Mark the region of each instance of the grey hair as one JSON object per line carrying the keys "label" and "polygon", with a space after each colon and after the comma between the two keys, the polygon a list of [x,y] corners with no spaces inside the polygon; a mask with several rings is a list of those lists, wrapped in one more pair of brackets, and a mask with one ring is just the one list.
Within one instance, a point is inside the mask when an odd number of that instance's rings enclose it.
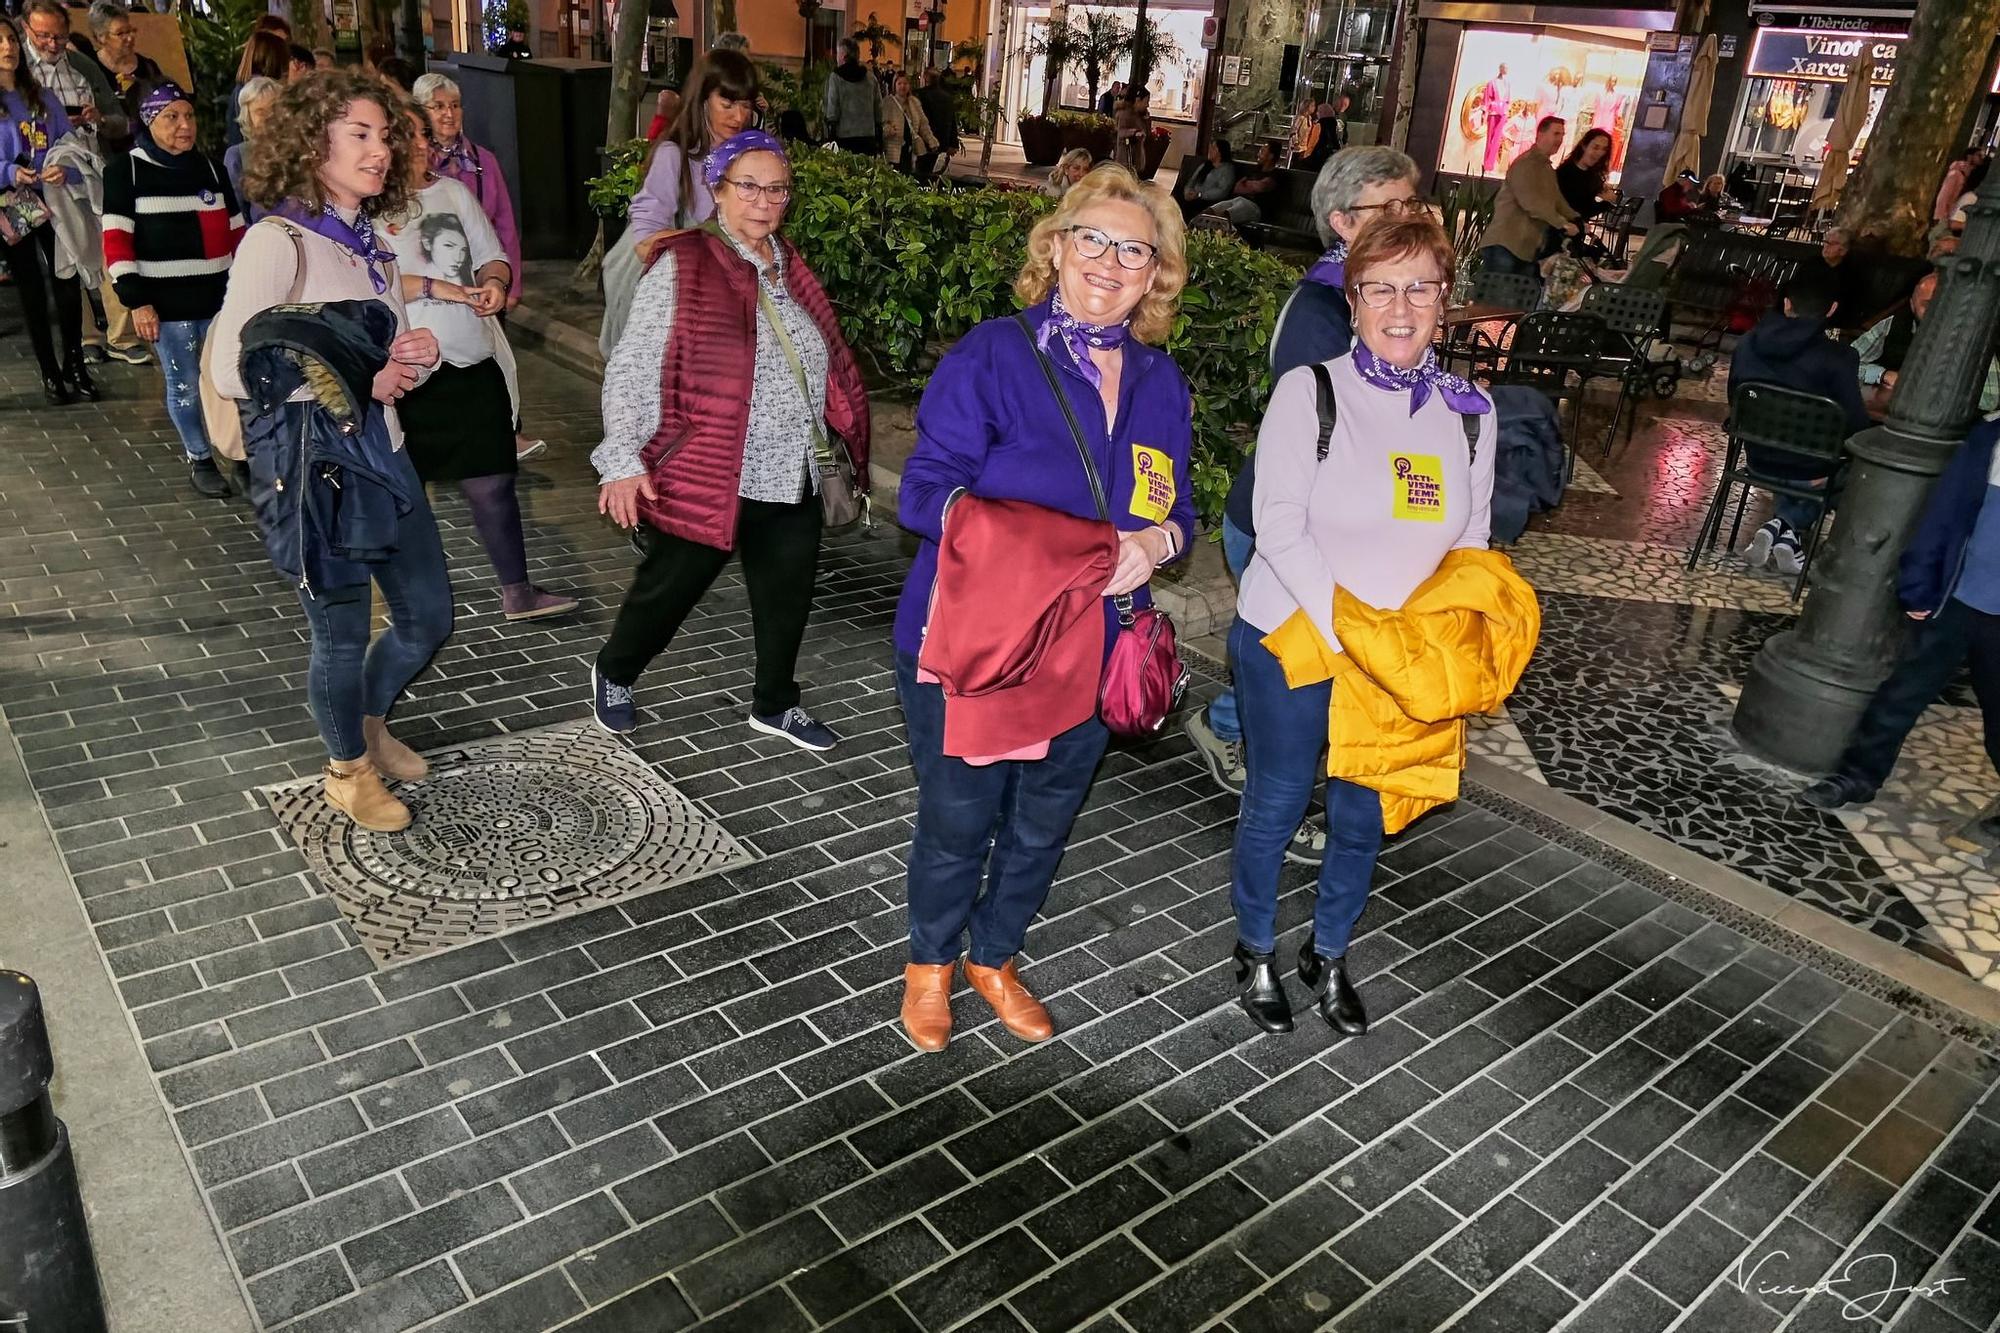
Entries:
{"label": "grey hair", "polygon": [[711,50],[733,50],[747,53],[750,49],[750,41],[746,35],[737,31],[729,31],[717,35],[711,44]]}
{"label": "grey hair", "polygon": [[1835,226],[1827,229],[1822,235],[1822,243],[1836,239],[1852,244],[1852,232],[1845,226]]}
{"label": "grey hair", "polygon": [[281,84],[276,80],[266,76],[259,75],[253,77],[242,85],[237,94],[237,124],[247,138],[251,128],[251,110],[254,105],[268,95],[274,95],[281,91]]}
{"label": "grey hair", "polygon": [[1323,244],[1331,245],[1337,237],[1328,218],[1333,211],[1349,211],[1360,202],[1363,193],[1369,186],[1406,180],[1414,184],[1419,176],[1417,163],[1405,153],[1384,145],[1347,147],[1333,155],[1321,168],[1309,193],[1312,213]]}
{"label": "grey hair", "polygon": [[130,12],[126,5],[118,0],[98,0],[89,7],[88,15],[91,28],[94,34],[106,23],[118,19],[130,19]]}
{"label": "grey hair", "polygon": [[412,98],[419,106],[428,107],[436,95],[445,92],[462,94],[456,82],[446,75],[434,72],[429,72],[417,77],[412,89]]}

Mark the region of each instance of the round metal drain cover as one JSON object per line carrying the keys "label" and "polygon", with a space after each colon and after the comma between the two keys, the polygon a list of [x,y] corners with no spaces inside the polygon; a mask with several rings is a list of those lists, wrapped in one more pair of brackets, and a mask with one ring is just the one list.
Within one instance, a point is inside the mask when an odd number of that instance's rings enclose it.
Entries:
{"label": "round metal drain cover", "polygon": [[268,789],[274,810],[371,952],[385,962],[414,957],[618,899],[655,891],[752,859],[743,846],[632,752],[586,723],[504,737],[427,755],[432,771],[424,781],[396,789],[415,815],[411,828],[392,835],[364,831],[325,804],[318,779]]}

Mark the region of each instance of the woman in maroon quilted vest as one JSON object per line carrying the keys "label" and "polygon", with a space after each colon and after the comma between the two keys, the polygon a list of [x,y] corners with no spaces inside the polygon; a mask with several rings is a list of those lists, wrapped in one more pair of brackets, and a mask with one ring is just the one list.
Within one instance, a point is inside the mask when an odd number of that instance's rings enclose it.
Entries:
{"label": "woman in maroon quilted vest", "polygon": [[593,705],[598,724],[615,733],[630,732],[637,721],[632,685],[675,633],[734,553],[740,554],[752,611],[756,667],[748,725],[810,750],[830,750],[839,738],[804,709],[794,672],[814,589],[822,523],[814,454],[816,421],[835,449],[845,447],[864,486],[868,475],[869,410],[859,372],[820,284],[795,250],[777,234],[793,187],[789,163],[777,138],[751,129],[717,144],[702,164],[718,210],[712,223],[675,234],[663,244],[636,290],[630,319],[606,366],[603,394],[604,441],[591,455],[601,477],[600,509],[622,527],[637,528],[645,555],[593,672]]}

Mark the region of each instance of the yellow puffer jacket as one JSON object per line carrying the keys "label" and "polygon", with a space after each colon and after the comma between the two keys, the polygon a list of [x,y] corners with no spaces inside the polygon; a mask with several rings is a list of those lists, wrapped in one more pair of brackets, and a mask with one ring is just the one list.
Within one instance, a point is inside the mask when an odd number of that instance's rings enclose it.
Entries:
{"label": "yellow puffer jacket", "polygon": [[1261,641],[1279,660],[1292,688],[1333,678],[1328,773],[1381,792],[1385,831],[1394,834],[1430,809],[1456,799],[1465,762],[1464,717],[1493,710],[1512,692],[1534,651],[1541,617],[1535,593],[1502,553],[1468,549],[1451,552],[1397,612],[1367,606],[1343,589],[1336,589],[1333,621],[1343,652],[1334,652],[1301,610]]}

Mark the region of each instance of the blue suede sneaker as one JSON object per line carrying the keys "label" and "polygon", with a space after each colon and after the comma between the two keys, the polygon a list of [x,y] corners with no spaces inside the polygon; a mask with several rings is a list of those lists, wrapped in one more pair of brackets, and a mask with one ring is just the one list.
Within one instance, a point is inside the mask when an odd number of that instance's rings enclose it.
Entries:
{"label": "blue suede sneaker", "polygon": [[631,733],[636,727],[636,707],[631,689],[603,680],[593,663],[592,676],[594,713],[597,724],[608,732],[621,735]]}
{"label": "blue suede sneaker", "polygon": [[828,751],[841,740],[831,729],[813,718],[800,707],[795,706],[781,714],[763,715],[753,712],[748,715],[749,725],[760,731],[780,736],[805,749],[815,751]]}

